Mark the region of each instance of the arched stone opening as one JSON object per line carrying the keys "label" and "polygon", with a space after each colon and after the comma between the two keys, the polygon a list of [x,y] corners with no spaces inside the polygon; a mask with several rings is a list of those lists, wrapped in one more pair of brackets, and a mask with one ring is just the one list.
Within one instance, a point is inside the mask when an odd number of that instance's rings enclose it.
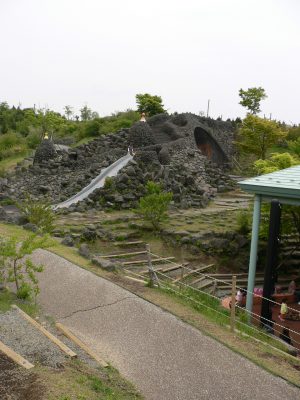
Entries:
{"label": "arched stone opening", "polygon": [[223,164],[228,162],[228,158],[227,156],[218,143],[206,130],[200,127],[196,127],[194,131],[194,135],[196,144],[199,149],[208,159],[217,164]]}

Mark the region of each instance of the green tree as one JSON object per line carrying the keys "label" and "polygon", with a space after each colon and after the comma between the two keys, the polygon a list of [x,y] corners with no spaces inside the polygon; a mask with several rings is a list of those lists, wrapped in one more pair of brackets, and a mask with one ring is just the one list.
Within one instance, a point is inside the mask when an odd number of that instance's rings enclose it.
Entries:
{"label": "green tree", "polygon": [[263,99],[267,98],[265,91],[262,87],[255,87],[251,88],[248,88],[248,90],[239,89],[239,96],[241,97],[241,101],[238,103],[247,108],[251,114],[256,114],[260,112],[260,103]]}
{"label": "green tree", "polygon": [[253,154],[259,158],[265,160],[267,151],[274,145],[278,143],[286,134],[275,121],[263,119],[249,113],[244,120],[238,134],[238,140],[237,144],[243,152]]}
{"label": "green tree", "polygon": [[87,121],[92,119],[92,110],[86,105],[84,106],[80,109],[81,119],[83,121]]}
{"label": "green tree", "polygon": [[294,158],[290,153],[286,152],[284,153],[272,153],[271,157],[269,159],[265,160],[260,159],[256,161],[255,160],[254,167],[256,171],[259,175],[273,172],[293,166],[299,164],[299,161]]}
{"label": "green tree", "polygon": [[49,238],[41,237],[35,235],[31,235],[21,243],[15,238],[0,238],[0,279],[5,284],[9,282],[14,282],[16,287],[17,296],[21,298],[27,298],[34,294],[35,298],[40,291],[37,277],[35,273],[42,272],[44,266],[33,263],[29,256],[37,249],[51,246],[53,243]]}
{"label": "green tree", "polygon": [[67,105],[64,107],[64,111],[68,121],[69,120],[70,120],[73,114],[73,109],[70,105]]}
{"label": "green tree", "polygon": [[154,115],[166,112],[162,103],[162,98],[159,96],[153,95],[153,96],[147,93],[143,94],[137,94],[136,96],[136,100],[138,108],[138,112],[142,113],[146,113],[150,117]]}
{"label": "green tree", "polygon": [[155,182],[149,181],[146,185],[146,195],[140,199],[138,207],[136,211],[145,221],[150,222],[155,230],[158,230],[162,222],[168,219],[168,209],[173,196],[173,194],[169,192],[163,192],[161,186]]}

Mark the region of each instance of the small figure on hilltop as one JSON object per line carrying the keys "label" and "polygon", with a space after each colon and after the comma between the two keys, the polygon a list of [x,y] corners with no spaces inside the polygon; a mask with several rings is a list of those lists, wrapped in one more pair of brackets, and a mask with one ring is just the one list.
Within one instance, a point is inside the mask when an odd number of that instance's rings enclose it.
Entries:
{"label": "small figure on hilltop", "polygon": [[135,154],[133,150],[133,146],[130,144],[129,143],[128,149],[128,153],[132,156],[136,155]]}
{"label": "small figure on hilltop", "polygon": [[146,114],[143,112],[141,115],[140,122],[146,122]]}

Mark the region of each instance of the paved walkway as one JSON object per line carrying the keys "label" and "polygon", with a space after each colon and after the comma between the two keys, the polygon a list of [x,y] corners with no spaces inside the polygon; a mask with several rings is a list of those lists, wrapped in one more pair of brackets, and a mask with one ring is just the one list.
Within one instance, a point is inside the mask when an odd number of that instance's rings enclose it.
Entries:
{"label": "paved walkway", "polygon": [[40,275],[41,294],[39,300],[45,312],[53,316],[69,328],[114,366],[143,393],[147,400],[198,400],[202,399],[225,400],[271,400],[300,400],[300,390],[275,377],[228,349],[224,346],[168,313],[110,282],[82,269],[58,256],[43,250],[38,250],[34,256],[35,260],[46,265],[45,271]]}

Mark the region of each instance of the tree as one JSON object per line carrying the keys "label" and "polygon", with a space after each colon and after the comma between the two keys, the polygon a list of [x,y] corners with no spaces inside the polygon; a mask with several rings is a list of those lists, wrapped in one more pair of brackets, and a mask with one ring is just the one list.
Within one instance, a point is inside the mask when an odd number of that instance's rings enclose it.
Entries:
{"label": "tree", "polygon": [[81,116],[81,120],[83,121],[87,121],[92,119],[92,110],[86,105],[81,109],[80,110]]}
{"label": "tree", "polygon": [[279,126],[275,121],[263,119],[249,113],[245,119],[244,119],[241,127],[239,131],[239,140],[236,144],[246,153],[255,154],[259,158],[264,160],[266,157],[266,152],[274,145],[278,143],[280,139],[284,138],[286,134]]}
{"label": "tree", "polygon": [[248,88],[248,90],[246,90],[240,89],[239,94],[242,100],[238,103],[240,104],[248,109],[250,113],[254,115],[260,112],[260,101],[268,97],[267,96],[264,89],[261,87],[255,88],[257,87],[252,87],[254,88]]}
{"label": "tree", "polygon": [[150,222],[155,230],[159,229],[161,222],[165,221],[168,217],[168,208],[173,196],[173,194],[169,192],[163,192],[161,186],[155,182],[149,181],[146,185],[146,195],[140,199],[138,208],[136,211],[144,220]]}
{"label": "tree", "polygon": [[67,118],[67,120],[70,120],[73,114],[73,108],[71,106],[67,105],[64,108],[65,114]]}
{"label": "tree", "polygon": [[62,117],[60,113],[55,112],[48,109],[39,109],[38,112],[39,118],[41,122],[41,126],[42,130],[43,133],[48,132],[52,134],[55,132],[59,131],[61,127],[65,124],[66,121],[64,117]]}
{"label": "tree", "polygon": [[147,93],[143,94],[137,94],[136,96],[136,100],[138,108],[138,112],[141,113],[145,113],[150,117],[154,115],[166,112],[162,103],[162,98],[159,96],[153,95],[153,96]]}
{"label": "tree", "polygon": [[32,294],[36,297],[39,292],[38,280],[35,274],[43,271],[43,265],[33,264],[35,263],[27,256],[32,254],[35,249],[50,247],[53,243],[50,239],[43,237],[39,237],[35,235],[31,235],[21,243],[15,238],[0,238],[0,279],[5,284],[9,282],[14,282],[16,287],[17,296],[24,299],[29,298]]}

